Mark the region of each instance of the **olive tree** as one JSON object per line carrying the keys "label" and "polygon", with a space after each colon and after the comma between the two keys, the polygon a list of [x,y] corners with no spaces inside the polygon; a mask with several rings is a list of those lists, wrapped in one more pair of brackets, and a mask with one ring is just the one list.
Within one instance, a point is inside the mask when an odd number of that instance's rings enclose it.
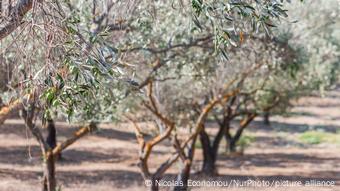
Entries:
{"label": "olive tree", "polygon": [[[153,145],[158,144],[173,134],[178,117],[168,116],[159,110],[153,95],[153,82],[167,81],[168,78],[179,80],[186,69],[197,72],[189,78],[192,83],[200,83],[195,77],[205,75],[205,71],[212,69],[221,57],[228,58],[227,47],[240,45],[246,36],[258,31],[264,31],[269,35],[269,28],[275,25],[276,21],[287,16],[282,1],[275,0],[267,1],[202,1],[198,0],[166,2],[162,1],[103,1],[67,1],[19,0],[8,5],[10,8],[3,19],[0,28],[1,54],[6,57],[6,61],[14,65],[10,82],[11,91],[18,98],[1,109],[1,124],[14,111],[23,109],[23,115],[26,124],[40,144],[45,166],[43,190],[56,190],[56,184],[54,173],[54,156],[76,140],[94,129],[93,121],[114,113],[114,107],[109,107],[126,97],[139,97],[143,104],[167,129],[165,134],[161,133],[145,148],[141,147],[146,157],[140,159],[146,161]],[[173,137],[176,151],[174,156],[185,162],[184,181],[188,178],[193,155],[191,151],[187,153],[183,151],[192,143],[190,148],[203,128],[203,124],[208,114],[218,103],[226,101],[238,91],[238,85],[227,83],[217,96],[204,95],[198,100],[204,100],[195,116],[192,133],[182,140]],[[39,128],[35,128],[34,115],[40,110],[46,120],[51,120],[54,108],[58,113],[64,114],[70,119],[77,119],[91,124],[80,129],[81,133],[78,133],[68,141],[52,148],[41,135]],[[156,180],[168,169],[161,166],[161,173],[156,174]],[[106,95],[100,100],[92,101],[97,95]],[[144,96],[139,95],[139,89],[148,93]],[[171,70],[174,76],[162,75],[167,74],[167,70]],[[95,114],[104,108],[105,111],[99,116]],[[172,164],[171,159],[166,168]],[[239,85],[239,79],[234,82]],[[143,90],[148,86],[148,91]]]}
{"label": "olive tree", "polygon": [[[83,136],[97,128],[92,121],[96,118],[85,118],[79,121],[86,124],[74,133],[74,136],[59,144],[55,144],[55,130],[52,119],[53,111],[67,115],[70,121],[73,115],[88,115],[89,104],[85,101],[93,98],[93,95],[109,87],[119,91],[121,86],[117,85],[121,79],[121,75],[116,69],[116,58],[110,44],[103,38],[109,32],[118,30],[116,21],[111,19],[111,11],[124,7],[126,3],[116,3],[112,1],[99,2],[95,1],[90,2],[86,1],[72,2],[21,0],[14,2],[9,1],[6,5],[8,9],[1,19],[0,29],[1,51],[1,65],[12,65],[11,75],[6,85],[9,87],[5,94],[13,97],[1,110],[1,125],[11,113],[23,110],[23,116],[26,125],[38,142],[40,146],[43,159],[44,172],[43,181],[43,190],[56,190],[57,186],[55,175],[55,157],[63,150]],[[41,129],[36,127],[35,118],[41,113],[43,119],[48,121],[49,134],[46,138],[42,136]]]}

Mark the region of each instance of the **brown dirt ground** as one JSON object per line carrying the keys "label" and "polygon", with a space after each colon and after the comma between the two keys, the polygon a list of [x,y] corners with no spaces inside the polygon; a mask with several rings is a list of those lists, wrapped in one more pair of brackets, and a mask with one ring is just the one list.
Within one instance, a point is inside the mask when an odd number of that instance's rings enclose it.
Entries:
{"label": "brown dirt ground", "polygon": [[[330,190],[328,191],[340,190],[340,145],[332,144],[307,145],[298,141],[295,137],[300,133],[312,128],[322,129],[328,132],[335,132],[340,129],[340,89],[326,93],[326,97],[307,97],[298,101],[292,111],[298,115],[287,117],[273,117],[270,128],[263,126],[260,121],[255,121],[246,133],[255,137],[256,141],[251,146],[247,147],[243,156],[229,156],[223,153],[223,144],[221,148],[221,153],[217,163],[219,176],[213,177],[202,177],[197,174],[202,162],[201,149],[197,149],[192,179],[197,180],[246,181],[250,179],[260,181],[294,181],[336,181],[336,187],[309,187],[303,186],[283,187],[263,187],[255,186],[227,188],[228,190],[290,190],[309,191]],[[132,129],[129,125],[109,125],[101,125],[101,130],[82,139],[67,149],[63,154],[63,160],[57,163],[57,179],[62,191],[82,191],[147,190],[136,165],[138,154],[138,149]],[[42,175],[41,160],[38,147],[34,139],[25,128],[22,121],[18,119],[10,119],[1,127],[0,136],[0,191],[34,191],[40,189],[40,179]],[[155,167],[167,158],[168,147],[162,145],[156,147],[150,166]],[[76,129],[63,122],[57,122],[58,132],[61,141],[71,134]],[[166,177],[171,179],[178,170],[180,164],[175,164]],[[220,190],[226,188],[216,187],[190,187],[194,190]],[[210,128],[210,133],[214,133],[214,129]],[[164,191],[169,189],[165,186]]]}

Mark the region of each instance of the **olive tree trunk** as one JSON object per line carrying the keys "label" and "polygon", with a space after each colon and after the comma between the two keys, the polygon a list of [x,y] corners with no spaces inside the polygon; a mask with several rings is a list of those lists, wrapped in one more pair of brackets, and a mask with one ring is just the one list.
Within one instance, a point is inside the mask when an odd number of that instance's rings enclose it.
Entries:
{"label": "olive tree trunk", "polygon": [[186,155],[183,151],[182,154],[183,154],[182,156],[184,160],[184,164],[180,172],[177,176],[177,182],[180,183],[184,183],[182,184],[183,185],[179,184],[174,187],[174,191],[184,191],[188,189],[188,181],[190,177],[191,168],[193,160],[195,148],[195,145],[197,137],[195,137],[190,145]]}
{"label": "olive tree trunk", "polygon": [[263,123],[266,125],[270,125],[270,113],[269,112],[265,112],[263,116]]}
{"label": "olive tree trunk", "polygon": [[22,116],[25,121],[26,126],[31,132],[38,142],[40,146],[41,152],[43,156],[43,178],[42,191],[56,191],[56,187],[55,168],[55,161],[53,156],[53,152],[52,150],[46,142],[39,128],[35,126],[35,123],[33,122],[35,114],[35,107],[34,103],[28,105],[28,107],[22,110]]}
{"label": "olive tree trunk", "polygon": [[56,186],[55,167],[55,162],[52,151],[50,149],[46,154],[46,156],[43,163],[43,187],[42,191],[56,191]]}
{"label": "olive tree trunk", "polygon": [[212,175],[215,174],[216,169],[215,168],[215,162],[216,157],[212,147],[210,143],[210,140],[208,134],[205,132],[207,131],[202,130],[200,133],[200,139],[202,147],[203,153],[203,163],[201,171],[201,173],[208,175]]}
{"label": "olive tree trunk", "polygon": [[[46,142],[52,150],[57,146],[57,134],[55,124],[53,120],[52,119],[48,119],[47,122],[47,133]],[[57,160],[61,160],[62,159],[62,155],[61,152],[53,159]]]}
{"label": "olive tree trunk", "polygon": [[225,132],[229,127],[229,120],[226,116],[222,122],[219,126],[219,130],[214,139],[212,143],[211,142],[209,138],[209,137],[204,128],[200,133],[200,140],[202,145],[203,155],[203,163],[201,172],[209,176],[218,174],[217,173],[216,164],[218,152],[220,144],[221,141]]}

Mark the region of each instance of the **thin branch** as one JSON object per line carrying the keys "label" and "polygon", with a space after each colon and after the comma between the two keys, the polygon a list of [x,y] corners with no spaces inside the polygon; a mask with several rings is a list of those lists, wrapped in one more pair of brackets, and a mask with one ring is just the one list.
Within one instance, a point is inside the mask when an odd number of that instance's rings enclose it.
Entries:
{"label": "thin branch", "polygon": [[22,109],[22,116],[25,122],[25,126],[29,129],[38,142],[40,146],[42,152],[45,157],[46,157],[46,155],[50,149],[49,145],[46,143],[44,138],[41,132],[37,126],[33,123],[33,121],[35,110],[35,105],[34,103],[30,103],[27,109]]}
{"label": "thin branch", "polygon": [[12,102],[7,106],[3,106],[0,111],[0,125],[2,125],[5,121],[11,114],[16,112],[24,108],[24,102],[26,102],[30,103],[32,100],[32,95],[30,94],[26,94],[22,99],[18,99]]}
{"label": "thin branch", "polygon": [[91,132],[98,128],[97,127],[94,123],[92,123],[87,126],[81,128],[74,133],[73,137],[72,137],[68,139],[62,143],[57,145],[53,150],[53,155],[56,156],[62,151],[71,145],[79,139],[84,136],[90,132]]}
{"label": "thin branch", "polygon": [[[22,21],[25,15],[32,9],[34,0],[19,0],[17,4],[14,7],[9,14],[9,18],[5,20],[5,22],[1,28],[0,26],[0,41],[4,38],[10,34],[17,28],[22,24]],[[35,0],[38,2],[42,2],[42,0]]]}
{"label": "thin branch", "polygon": [[240,89],[236,89],[230,92],[224,94],[223,96],[217,97],[210,101],[202,110],[200,115],[196,121],[194,133],[191,134],[182,145],[182,149],[183,148],[193,139],[200,133],[203,127],[203,125],[204,121],[209,113],[214,107],[217,103],[221,102],[225,102],[228,101],[229,98],[234,96],[239,93]]}
{"label": "thin branch", "polygon": [[127,116],[124,117],[127,118],[133,125],[135,129],[135,133],[137,140],[139,144],[142,148],[145,146],[145,142],[144,137],[141,131],[141,129],[138,125],[136,121],[134,121],[131,117]]}
{"label": "thin branch", "polygon": [[202,42],[208,41],[208,42],[212,40],[212,36],[210,35],[205,37],[192,40],[188,43],[181,43],[173,45],[169,45],[169,46],[165,48],[159,49],[152,48],[138,47],[127,49],[121,49],[122,52],[133,51],[137,51],[142,50],[147,51],[154,54],[159,54],[167,52],[170,50],[177,48],[188,48],[196,46],[203,46],[203,45],[199,43]]}

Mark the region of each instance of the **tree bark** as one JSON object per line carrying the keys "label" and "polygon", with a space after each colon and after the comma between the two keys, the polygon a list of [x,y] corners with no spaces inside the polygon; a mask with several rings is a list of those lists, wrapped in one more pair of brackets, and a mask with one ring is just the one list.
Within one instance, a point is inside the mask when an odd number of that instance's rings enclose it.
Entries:
{"label": "tree bark", "polygon": [[181,171],[178,175],[177,177],[177,181],[178,183],[182,183],[182,185],[178,185],[174,187],[174,191],[183,191],[187,190],[188,185],[187,183],[189,179],[190,175],[191,165],[192,160],[191,162],[188,158],[188,160],[186,160],[184,165]]}
{"label": "tree bark", "polygon": [[[232,153],[236,152],[236,144],[242,133],[242,131],[237,130],[238,133],[237,132],[234,136],[232,136],[230,131],[230,127],[229,125],[226,129],[225,136],[226,142],[227,140],[226,151],[228,153]],[[236,138],[236,135],[237,133],[238,135],[238,138]]]}
{"label": "tree bark", "polygon": [[[0,110],[1,112],[1,108],[4,106],[5,106],[3,102],[1,96],[0,98]],[[0,1],[1,3],[1,0]]]}
{"label": "tree bark", "polygon": [[11,102],[7,105],[3,105],[2,109],[1,107],[0,110],[0,125],[2,125],[8,117],[12,115],[12,114],[21,110],[24,108],[24,103],[28,105],[30,105],[31,104],[33,100],[32,99],[33,95],[32,94],[28,94],[24,96],[23,97],[23,98],[18,99]]}
{"label": "tree bark", "polygon": [[[52,150],[57,146],[57,138],[55,124],[53,120],[51,119],[47,119],[47,133],[46,142]],[[55,159],[58,160],[62,159],[62,156],[60,151]]]}
{"label": "tree bark", "polygon": [[195,148],[195,145],[197,137],[195,137],[192,142],[189,148],[188,147],[188,152],[186,156],[185,155],[186,159],[184,162],[184,165],[177,177],[177,182],[183,184],[179,184],[174,187],[174,191],[186,191],[188,187],[188,181],[190,177],[190,173],[193,160]]}
{"label": "tree bark", "polygon": [[56,191],[56,187],[55,168],[55,161],[53,156],[53,152],[50,150],[49,150],[46,155],[44,160],[43,167],[43,187],[42,191]]}
{"label": "tree bark", "polygon": [[200,139],[202,147],[203,153],[203,163],[201,172],[204,174],[208,175],[212,175],[215,174],[216,171],[215,166],[215,161],[216,157],[212,147],[211,146],[209,137],[205,130],[203,129],[200,133]]}
{"label": "tree bark", "polygon": [[159,189],[158,181],[161,179],[154,176],[151,178],[151,180],[152,184],[150,188],[151,191],[158,191]]}
{"label": "tree bark", "polygon": [[236,152],[236,145],[240,138],[242,134],[245,127],[239,127],[236,132],[234,136],[231,135],[229,129],[228,130],[225,135],[227,136],[225,136],[227,143],[227,147],[226,149],[227,153],[232,153]]}
{"label": "tree bark", "polygon": [[227,153],[232,153],[236,152],[236,145],[237,141],[233,138],[227,138]]}
{"label": "tree bark", "polygon": [[225,137],[227,141],[227,152],[230,153],[236,152],[236,145],[240,138],[244,130],[249,124],[256,116],[256,114],[248,114],[242,121],[241,119],[240,125],[237,130],[234,136],[232,136],[230,132],[230,128],[229,126],[226,130]]}
{"label": "tree bark", "polygon": [[54,123],[52,119],[48,119],[47,122],[47,131],[48,133],[46,138],[46,142],[50,147],[50,148],[54,149],[55,148],[57,144],[56,135],[56,131]]}
{"label": "tree bark", "polygon": [[35,114],[35,107],[34,103],[30,103],[28,107],[23,109],[22,112],[22,116],[25,121],[26,126],[31,132],[38,142],[40,146],[41,152],[43,156],[43,178],[42,191],[56,191],[55,167],[55,163],[52,150],[46,142],[41,132],[38,127],[36,127],[34,122],[33,122]]}
{"label": "tree bark", "polygon": [[2,108],[1,106],[0,115],[0,125],[2,125],[9,116],[14,113],[19,111],[19,110],[23,108],[23,104],[22,104],[21,100],[16,100],[13,102],[9,104],[11,105],[5,106],[4,104]]}
{"label": "tree bark", "polygon": [[270,113],[269,112],[265,112],[263,116],[263,123],[266,125],[270,125],[270,119],[269,119],[270,117]]}
{"label": "tree bark", "polygon": [[220,144],[221,141],[226,130],[229,125],[229,120],[226,118],[225,118],[222,125],[219,126],[219,130],[217,134],[214,139],[212,147],[213,152],[214,156],[215,161],[217,158],[218,151]]}

